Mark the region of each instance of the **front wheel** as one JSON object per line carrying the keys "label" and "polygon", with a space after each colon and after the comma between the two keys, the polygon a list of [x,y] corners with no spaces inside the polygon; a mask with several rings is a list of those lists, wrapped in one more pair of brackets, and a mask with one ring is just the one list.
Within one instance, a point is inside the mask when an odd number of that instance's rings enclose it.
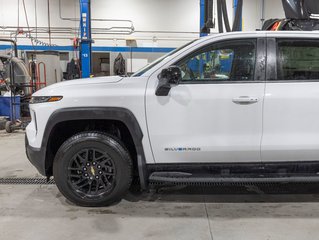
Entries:
{"label": "front wheel", "polygon": [[75,135],[62,144],[57,153],[54,162],[53,169],[53,173],[56,184],[61,193],[69,200],[77,205],[91,207],[107,206],[120,200],[128,190],[131,184],[132,178],[132,162],[128,152],[120,141],[106,134],[98,132],[84,132]]}
{"label": "front wheel", "polygon": [[5,124],[5,129],[7,133],[12,133],[13,131],[13,127],[12,129],[13,125],[13,122],[9,121],[8,120]]}

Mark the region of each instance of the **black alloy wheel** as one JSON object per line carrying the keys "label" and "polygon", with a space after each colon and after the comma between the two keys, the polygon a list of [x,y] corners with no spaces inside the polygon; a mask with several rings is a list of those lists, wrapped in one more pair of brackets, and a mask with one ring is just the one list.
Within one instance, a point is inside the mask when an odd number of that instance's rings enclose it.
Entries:
{"label": "black alloy wheel", "polygon": [[75,135],[65,141],[59,149],[55,157],[53,165],[53,171],[54,179],[60,191],[67,199],[76,204],[82,206],[96,207],[101,206],[106,206],[112,204],[121,200],[123,196],[127,193],[132,181],[132,161],[129,153],[121,141],[111,136],[101,132],[83,132]]}
{"label": "black alloy wheel", "polygon": [[93,148],[87,148],[80,151],[73,156],[69,164],[68,171],[68,179],[69,183],[78,193],[84,197],[97,197],[101,194],[109,192],[114,188],[115,182],[115,174],[116,174],[113,160],[107,153]]}

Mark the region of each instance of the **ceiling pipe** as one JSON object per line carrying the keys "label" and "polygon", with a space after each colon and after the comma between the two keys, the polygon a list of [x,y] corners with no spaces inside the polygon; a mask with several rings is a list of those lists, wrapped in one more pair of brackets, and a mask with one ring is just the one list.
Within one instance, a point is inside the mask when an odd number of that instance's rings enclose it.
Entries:
{"label": "ceiling pipe", "polygon": [[[191,37],[187,38],[188,37],[183,38],[165,37],[159,37],[155,39],[158,41],[190,41],[196,39]],[[116,40],[120,41],[124,41],[128,40],[128,38],[122,37],[113,37],[109,36],[111,37],[94,37],[95,42],[96,41],[111,40],[117,39]],[[72,36],[68,37],[64,35],[62,36],[52,36],[52,39],[61,40],[73,40]],[[146,38],[148,37],[136,37],[133,39],[138,40],[144,40],[153,41],[154,38],[152,37]],[[38,39],[41,39],[46,40],[50,37],[46,36],[39,36]],[[26,39],[26,37],[24,36],[19,36],[16,38],[21,39]],[[4,38],[7,36],[0,36],[0,38]]]}
{"label": "ceiling pipe", "polygon": [[[163,34],[198,34],[199,32],[176,31],[166,31],[146,30],[142,30],[140,31],[136,31],[133,33],[144,33]],[[72,27],[51,27],[50,29],[51,33],[70,33],[72,30],[72,33],[76,32],[77,33],[78,32],[78,28]],[[37,31],[40,33],[48,33],[48,28],[46,27],[40,27],[42,26],[36,27],[30,26],[30,31],[28,30],[23,32],[28,32],[32,33]],[[92,28],[92,33],[97,34],[107,34],[111,33],[107,30],[112,30],[113,28],[112,27],[107,29],[103,28]],[[17,33],[18,28],[14,26],[0,26],[1,31],[3,32],[8,31]],[[114,32],[125,33],[129,33],[131,32],[123,31],[113,31],[114,34]],[[27,29],[27,27],[25,26],[21,26],[20,25],[19,30],[23,29]]]}
{"label": "ceiling pipe", "polygon": [[[92,18],[91,21],[108,22],[126,22],[130,24],[132,26],[128,27],[122,27],[125,28],[130,29],[132,33],[133,33],[135,29],[134,26],[133,21],[124,19],[106,19],[96,18]],[[68,21],[80,21],[80,19],[78,18],[71,18],[63,17],[62,14],[62,3],[61,5],[62,0],[59,0],[59,16],[61,20]],[[120,28],[118,27],[112,27],[115,28]]]}

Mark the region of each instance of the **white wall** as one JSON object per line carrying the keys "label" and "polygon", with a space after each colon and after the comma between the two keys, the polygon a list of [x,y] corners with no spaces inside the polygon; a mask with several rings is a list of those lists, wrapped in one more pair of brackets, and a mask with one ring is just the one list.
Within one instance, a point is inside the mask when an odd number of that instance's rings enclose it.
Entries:
{"label": "white wall", "polygon": [[[194,39],[199,37],[200,7],[200,0],[92,0],[92,18],[123,19],[132,20],[135,30],[133,34],[111,34],[105,30],[106,28],[117,27],[129,27],[131,23],[125,22],[100,22],[92,21],[92,27],[101,34],[93,34],[94,43],[93,46],[105,46],[109,47],[120,46],[129,46],[126,40],[136,40],[136,47],[160,47],[173,48],[178,47]],[[22,2],[24,0],[0,0],[0,38],[14,38],[17,27],[24,31],[28,30]],[[72,45],[72,39],[78,36],[79,21],[68,21],[60,19],[59,12],[59,0],[50,0],[50,8],[52,35],[52,43],[62,46],[68,46]],[[37,38],[45,43],[49,43],[48,34],[48,11],[47,0],[25,0],[29,25],[33,30],[35,26],[41,27],[42,31],[32,32],[32,36]],[[261,6],[262,0],[244,0],[243,15],[243,31],[253,31],[261,28]],[[281,2],[280,0],[265,0],[265,19],[274,18],[283,18],[284,14]],[[79,0],[62,0],[62,16],[69,18],[79,18]],[[150,62],[165,53],[136,52],[132,53],[125,52],[123,54],[124,58],[146,59]],[[226,0],[229,16],[231,26],[232,24],[234,12],[233,5],[233,0]],[[31,45],[31,41],[22,34],[17,37],[18,45]],[[118,55],[118,52],[110,52],[110,62],[112,67],[114,58]],[[214,15],[217,28],[218,24],[216,9],[217,9],[215,0]],[[218,29],[212,29],[212,34],[218,33]],[[71,51],[70,56],[73,57],[77,55]],[[65,61],[62,69],[65,71]],[[55,30],[63,31],[58,34]]]}
{"label": "white wall", "polygon": [[[126,46],[125,39],[138,39],[138,46],[155,46],[176,47],[198,36],[199,26],[199,0],[99,0],[94,0],[92,3],[92,18],[124,19],[128,19],[133,21],[136,33],[129,35],[113,35],[105,34],[94,35],[95,45],[112,46]],[[28,14],[29,25],[35,27],[35,1],[37,4],[37,12],[38,26],[48,27],[47,10],[47,0],[25,0]],[[18,0],[0,0],[0,6],[7,6],[0,8],[0,26],[18,26]],[[50,0],[51,12],[51,27],[79,27],[79,22],[64,21],[59,18],[58,0]],[[79,11],[78,0],[63,0],[62,15],[70,18],[79,18]],[[124,24],[113,22],[93,22],[92,28],[104,28],[118,26],[130,26],[126,23]],[[23,9],[22,0],[20,0],[20,26],[27,26]],[[70,45],[71,40],[54,40],[55,44]],[[69,34],[53,34],[54,37],[67,37],[71,39],[75,35]],[[182,32],[180,33],[154,33],[148,32],[144,33],[139,31],[161,31]],[[30,44],[30,41],[20,41],[19,44]],[[0,36],[7,35],[2,30],[2,33],[0,28]],[[39,34],[41,36],[48,36],[48,34],[43,35]],[[159,40],[154,41],[155,38]]]}
{"label": "white wall", "polygon": [[[177,47],[193,39],[198,37],[199,27],[199,0],[92,0],[92,18],[124,19],[128,19],[133,21],[136,32],[132,35],[118,34],[103,34],[93,35],[95,41],[94,46],[126,46],[126,39],[136,39],[138,47]],[[18,0],[0,0],[0,29],[0,37],[10,37],[3,27],[18,27]],[[243,19],[243,31],[252,31],[261,27],[261,0],[244,0]],[[25,0],[28,16],[29,24],[32,28],[36,25],[36,17],[39,26],[47,28],[48,24],[47,4],[47,0]],[[69,21],[64,21],[59,18],[59,0],[50,0],[51,12],[51,27],[65,28],[68,27],[78,29],[79,22]],[[280,0],[265,0],[265,18],[285,17]],[[75,18],[79,18],[79,7],[78,0],[62,0],[63,4],[62,13],[63,17]],[[52,34],[52,37],[61,39],[53,39],[53,44],[64,45],[72,45],[71,39],[77,35],[69,32],[58,34]],[[117,26],[130,26],[126,23],[106,22],[93,22],[93,28],[105,28]],[[19,26],[27,26],[23,9],[22,0],[20,0],[20,17]],[[230,21],[232,22],[233,16],[233,0],[227,0]],[[48,33],[42,34],[38,33],[38,37],[44,42],[48,42]],[[30,45],[30,40],[20,37],[18,43]],[[35,2],[37,5],[37,16],[35,13]],[[35,37],[35,32],[31,34]]]}
{"label": "white wall", "polygon": [[257,29],[261,29],[262,26],[261,21],[261,0],[244,0],[243,11],[243,23],[242,21],[244,31],[253,31]]}
{"label": "white wall", "polygon": [[283,11],[282,1],[280,0],[265,0],[265,17],[266,19],[277,18],[285,18],[284,9]]}
{"label": "white wall", "polygon": [[[262,0],[244,0],[243,15],[243,30],[246,31],[253,31],[257,29],[261,29],[262,27]],[[273,18],[285,18],[285,16],[281,0],[264,0],[264,20],[270,19]]]}

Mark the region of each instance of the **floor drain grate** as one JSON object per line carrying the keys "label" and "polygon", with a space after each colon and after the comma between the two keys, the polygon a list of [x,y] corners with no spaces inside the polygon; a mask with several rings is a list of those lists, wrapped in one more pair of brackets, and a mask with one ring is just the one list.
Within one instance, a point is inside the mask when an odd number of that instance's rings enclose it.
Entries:
{"label": "floor drain grate", "polygon": [[46,178],[0,178],[0,184],[4,185],[5,184],[22,185],[50,185],[55,184],[54,180],[52,179],[51,178],[48,182]]}

